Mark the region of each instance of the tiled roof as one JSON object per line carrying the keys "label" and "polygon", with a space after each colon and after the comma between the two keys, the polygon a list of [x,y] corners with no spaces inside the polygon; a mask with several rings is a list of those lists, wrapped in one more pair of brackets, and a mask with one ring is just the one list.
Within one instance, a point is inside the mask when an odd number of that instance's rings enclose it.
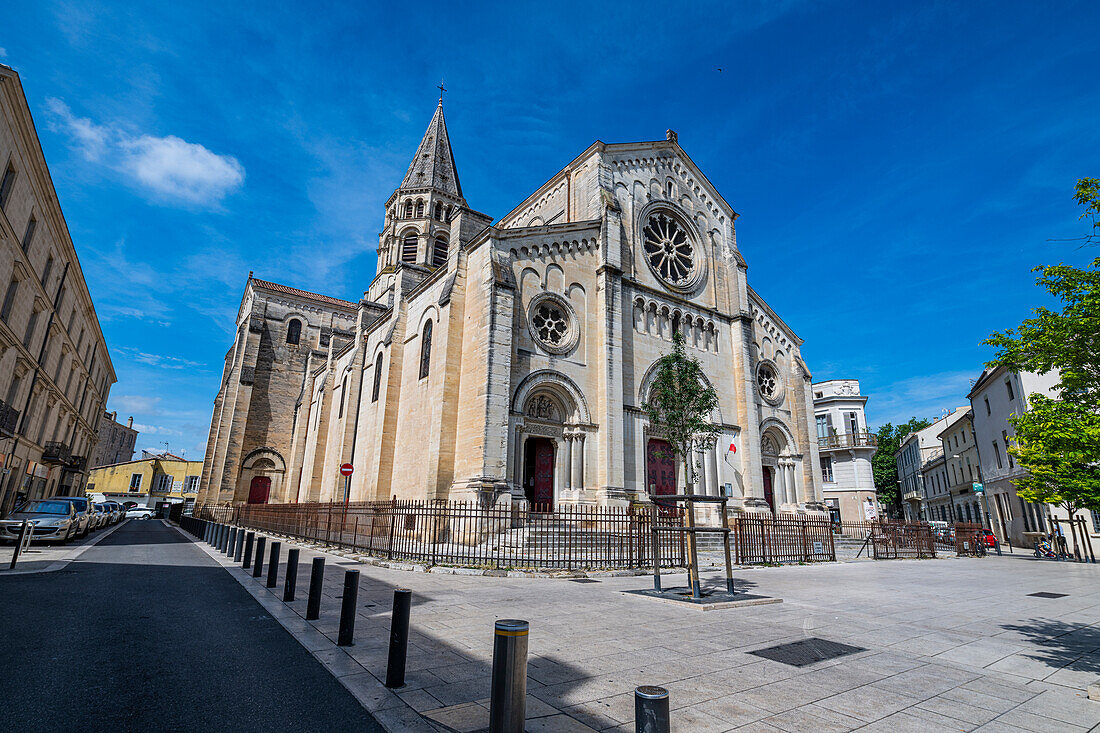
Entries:
{"label": "tiled roof", "polygon": [[353,302],[327,296],[256,278],[252,278],[252,282],[260,286],[273,291],[310,299],[346,308],[353,309],[357,308],[357,304]]}

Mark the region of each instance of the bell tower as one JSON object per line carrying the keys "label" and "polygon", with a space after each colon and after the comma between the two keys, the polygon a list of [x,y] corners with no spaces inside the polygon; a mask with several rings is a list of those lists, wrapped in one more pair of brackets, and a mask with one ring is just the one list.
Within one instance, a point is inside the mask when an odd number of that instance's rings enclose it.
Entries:
{"label": "bell tower", "polygon": [[400,264],[432,270],[446,264],[452,245],[451,221],[466,206],[454,161],[444,116],[441,86],[440,100],[402,182],[386,202],[385,228],[379,236],[378,273],[394,269]]}

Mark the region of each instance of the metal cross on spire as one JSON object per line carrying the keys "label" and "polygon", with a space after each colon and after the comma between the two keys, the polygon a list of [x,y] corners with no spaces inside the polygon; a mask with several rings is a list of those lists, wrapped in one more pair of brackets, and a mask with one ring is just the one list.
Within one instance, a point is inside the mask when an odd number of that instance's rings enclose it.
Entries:
{"label": "metal cross on spire", "polygon": [[437,87],[440,91],[439,102],[442,103],[443,99],[443,95],[446,90],[443,79],[441,77],[441,83]]}

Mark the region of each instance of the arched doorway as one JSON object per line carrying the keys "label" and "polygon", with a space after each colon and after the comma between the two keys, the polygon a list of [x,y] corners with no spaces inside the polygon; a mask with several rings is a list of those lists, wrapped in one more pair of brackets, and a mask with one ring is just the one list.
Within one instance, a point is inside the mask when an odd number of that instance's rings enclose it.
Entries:
{"label": "arched doorway", "polygon": [[554,480],[555,444],[553,440],[543,437],[528,437],[524,443],[523,482],[524,494],[535,510],[552,510],[554,503]]}
{"label": "arched doorway", "polygon": [[266,476],[256,476],[251,480],[247,503],[252,504],[260,504],[267,503],[271,485],[271,479]]}

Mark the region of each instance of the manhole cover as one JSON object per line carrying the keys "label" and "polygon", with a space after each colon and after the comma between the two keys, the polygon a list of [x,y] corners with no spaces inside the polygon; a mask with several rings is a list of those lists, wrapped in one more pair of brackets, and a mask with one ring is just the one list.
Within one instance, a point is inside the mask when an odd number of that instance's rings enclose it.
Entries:
{"label": "manhole cover", "polygon": [[1035,593],[1027,594],[1031,597],[1047,598],[1049,599],[1065,597],[1067,596],[1067,594],[1047,592],[1037,592]]}
{"label": "manhole cover", "polygon": [[581,583],[596,583],[600,581],[588,578],[576,578],[574,579],[569,579],[570,582]]}
{"label": "manhole cover", "polygon": [[779,645],[749,652],[754,655],[793,666],[801,667],[818,662],[836,658],[866,650],[863,648],[817,638],[810,638],[796,642]]}

